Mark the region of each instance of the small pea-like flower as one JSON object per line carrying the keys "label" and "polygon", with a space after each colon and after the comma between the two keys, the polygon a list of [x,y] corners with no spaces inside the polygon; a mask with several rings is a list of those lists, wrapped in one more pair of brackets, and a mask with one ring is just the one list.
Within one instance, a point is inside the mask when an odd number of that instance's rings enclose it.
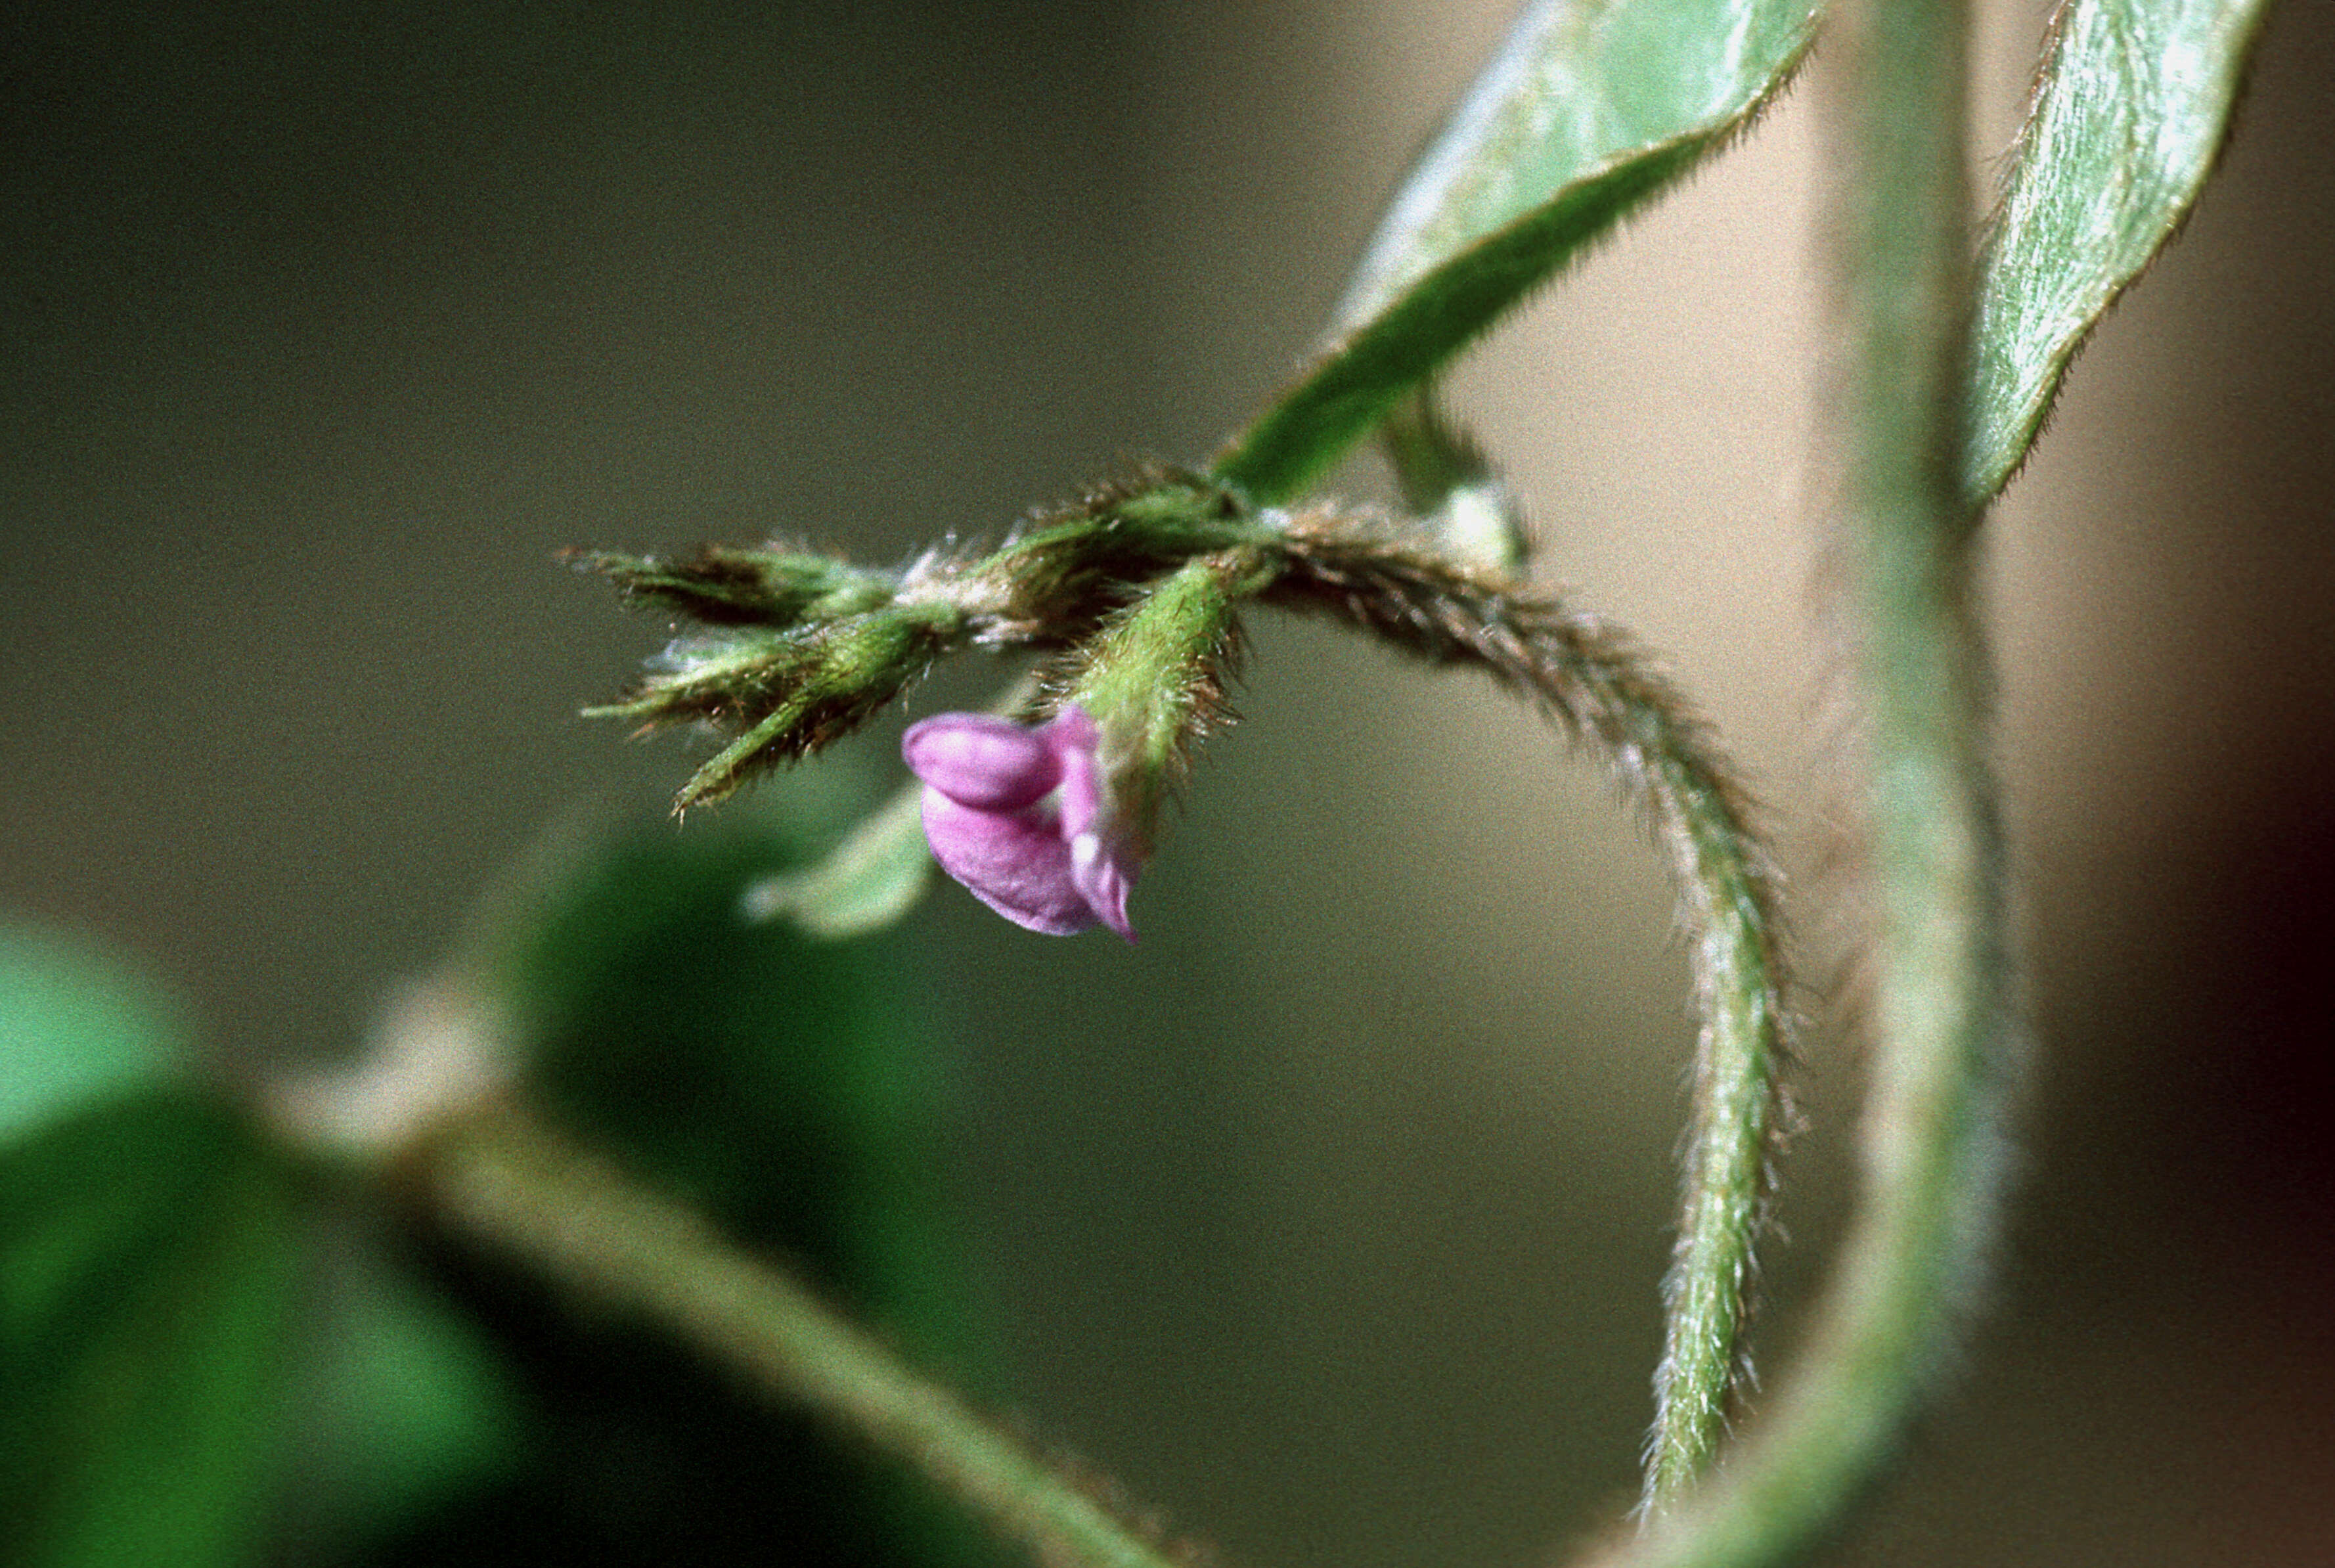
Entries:
{"label": "small pea-like flower", "polygon": [[1050,722],[1032,728],[991,715],[960,712],[937,715],[912,725],[903,737],[903,756],[925,786],[922,811],[927,840],[941,867],[1000,915],[1029,930],[1064,935],[1100,924],[1133,941],[1125,905],[1139,866],[1130,841],[1113,820],[1100,753],[1100,727],[1083,709],[1071,705]]}

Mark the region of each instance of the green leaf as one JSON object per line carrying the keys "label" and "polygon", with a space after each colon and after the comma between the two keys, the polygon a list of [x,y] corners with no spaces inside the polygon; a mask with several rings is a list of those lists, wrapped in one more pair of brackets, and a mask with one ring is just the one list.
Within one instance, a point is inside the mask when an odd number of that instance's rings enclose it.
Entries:
{"label": "green leaf", "polygon": [[36,1568],[110,1568],[154,1563],[193,1568],[252,1561],[280,1433],[284,1346],[301,1267],[293,1184],[283,1162],[229,1113],[189,1094],[165,1093],[107,1103],[0,1152],[0,1557]]}
{"label": "green leaf", "polygon": [[474,1495],[509,1476],[520,1462],[528,1426],[509,1368],[476,1324],[436,1290],[379,1257],[359,1253],[334,1282],[329,1312],[319,1313],[302,1350],[301,1382],[305,1395],[296,1505],[305,1538],[358,1544],[388,1536],[412,1521]]}
{"label": "green leaf", "polygon": [[2262,0],[2073,0],[2056,17],[2039,86],[1981,255],[1963,482],[1966,498],[1980,505],[2001,490],[2035,440],[2071,362],[2094,325],[2170,238],[2195,200],[2224,140],[2240,82],[2265,7]]}
{"label": "green leaf", "polygon": [[929,881],[932,864],[921,821],[922,786],[911,781],[857,827],[826,856],[809,867],[770,875],[750,886],[743,895],[743,910],[750,920],[787,919],[808,936],[824,940],[843,940],[869,934],[895,924],[919,901]]}
{"label": "green leaf", "polygon": [[809,943],[788,923],[751,920],[746,893],[772,872],[800,874],[802,837],[786,829],[779,791],[768,791],[754,816],[674,830],[659,825],[605,847],[560,887],[511,968],[513,1031],[541,1102],[601,1147],[705,1206],[732,1232],[828,1264],[832,1281],[855,1292],[864,1282],[855,1253],[892,1212],[848,1213],[903,1169],[923,1166],[919,1098],[931,1088],[892,974],[877,960],[902,956],[876,944]]}
{"label": "green leaf", "polygon": [[1808,0],[1542,0],[1527,8],[1497,55],[1422,157],[1383,222],[1332,318],[1337,340],[1293,391],[1242,434],[1216,463],[1215,473],[1267,504],[1293,497],[1389,414],[1406,395],[1621,218],[1718,147],[1779,89],[1807,48],[1817,6]]}
{"label": "green leaf", "polygon": [[58,934],[30,927],[0,928],[0,1144],[97,1100],[151,1083],[170,1071],[181,1051],[181,1031],[157,987],[102,953]]}
{"label": "green leaf", "polygon": [[[765,876],[746,887],[740,905],[748,921],[785,920],[803,935],[820,941],[844,941],[870,936],[897,923],[919,902],[932,880],[933,862],[922,823],[923,784],[911,778],[813,864]],[[1000,694],[987,711],[1002,716],[1029,718],[1040,687],[1033,677],[1026,673]]]}
{"label": "green leaf", "polygon": [[[939,1183],[939,1072],[908,1000],[918,993],[903,949],[880,941],[813,940],[798,919],[761,919],[750,891],[807,871],[793,783],[765,789],[752,812],[647,830],[601,847],[553,889],[497,975],[532,1100],[564,1128],[703,1215],[716,1231],[747,1250],[787,1260],[919,1360],[961,1372],[976,1361]],[[776,1409],[629,1316],[573,1312],[533,1280],[468,1261],[444,1273],[505,1360],[526,1418],[510,1471],[474,1495],[404,1524],[380,1549],[384,1562],[504,1563],[514,1531],[543,1559],[603,1563],[812,1561],[925,1567],[993,1561],[981,1534],[911,1478],[835,1442],[806,1415]]]}

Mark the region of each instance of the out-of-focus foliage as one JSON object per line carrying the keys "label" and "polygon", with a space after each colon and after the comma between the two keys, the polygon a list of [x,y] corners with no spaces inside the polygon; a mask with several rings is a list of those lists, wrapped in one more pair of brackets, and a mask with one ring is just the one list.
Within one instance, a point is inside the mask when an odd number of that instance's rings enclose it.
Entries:
{"label": "out-of-focus foliage", "polygon": [[[0,950],[13,1141],[0,1151],[0,1559],[50,1568],[251,1563],[270,1553],[326,1563],[765,1563],[780,1542],[790,1559],[884,1567],[980,1561],[986,1546],[922,1489],[705,1370],[646,1330],[610,1321],[421,1234],[403,1240],[329,1171],[305,1173],[217,1096],[186,1083],[168,1010],[134,977],[59,939],[27,936]],[[574,1130],[703,1209],[737,1241],[799,1266],[926,1360],[973,1370],[935,1185],[934,1064],[909,1026],[899,952],[805,937],[789,922],[750,919],[746,891],[801,859],[766,811],[678,833],[661,824],[586,859],[538,909],[498,973],[533,1091]]]}
{"label": "out-of-focus foliage", "polygon": [[[901,951],[871,944],[808,940],[788,922],[750,919],[749,889],[802,863],[797,845],[763,809],[649,828],[595,853],[555,889],[500,969],[532,1097],[571,1132],[704,1212],[733,1240],[800,1268],[925,1362],[968,1371],[960,1298],[935,1186],[935,1110],[930,1044],[913,1031]],[[521,1418],[515,1454],[495,1480],[376,1545],[367,1563],[507,1563],[515,1553],[599,1563],[817,1562],[874,1567],[976,1561],[985,1546],[913,1482],[842,1447],[804,1418],[771,1408],[640,1326],[606,1319],[480,1259],[434,1252],[439,1276],[498,1348],[515,1383]]]}
{"label": "out-of-focus foliage", "polygon": [[426,1282],[372,1252],[341,1248],[301,1337],[294,1397],[297,1442],[283,1473],[283,1539],[294,1561],[359,1559],[369,1545],[403,1531],[412,1520],[480,1493],[513,1473],[527,1426],[510,1370],[472,1320]]}
{"label": "out-of-focus foliage", "polygon": [[22,926],[0,928],[0,1144],[82,1106],[152,1082],[170,1071],[182,1050],[179,1026],[152,984],[110,958],[53,933]]}
{"label": "out-of-focus foliage", "polygon": [[14,928],[0,938],[0,1561],[44,1568],[110,1568],[131,1563],[221,1563],[243,1561],[266,1529],[272,1465],[280,1449],[286,1337],[298,1281],[295,1186],[287,1165],[244,1123],[174,1078],[183,1040],[158,987],[113,961],[55,934]]}
{"label": "out-of-focus foliage", "polygon": [[49,1126],[0,1152],[0,1556],[28,1568],[119,1568],[131,1563],[225,1564],[248,1561],[269,1519],[269,1486],[281,1446],[286,1335],[301,1276],[294,1182],[286,1162],[234,1117],[191,1093],[160,1090],[105,1103]]}

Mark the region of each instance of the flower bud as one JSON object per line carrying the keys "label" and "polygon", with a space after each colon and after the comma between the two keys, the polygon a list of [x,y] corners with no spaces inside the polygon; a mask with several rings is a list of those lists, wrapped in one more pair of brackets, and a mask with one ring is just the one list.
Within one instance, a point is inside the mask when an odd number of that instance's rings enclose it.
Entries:
{"label": "flower bud", "polygon": [[904,759],[925,786],[922,815],[928,841],[942,868],[998,913],[1025,928],[1051,934],[1068,934],[1100,923],[1132,941],[1125,904],[1138,867],[1107,846],[1099,829],[1102,808],[1098,726],[1083,710],[1074,706],[1033,730],[992,715],[947,712],[912,725],[903,738]]}
{"label": "flower bud", "polygon": [[1242,548],[1192,558],[1102,624],[1061,677],[1066,702],[1053,721],[1032,729],[984,714],[950,713],[920,721],[903,737],[904,757],[925,785],[924,822],[935,859],[945,870],[999,913],[1029,929],[1061,935],[1100,923],[1133,940],[1126,907],[1130,889],[1154,843],[1159,805],[1181,775],[1188,746],[1223,717],[1223,687],[1239,640],[1235,606],[1269,578],[1259,554]]}

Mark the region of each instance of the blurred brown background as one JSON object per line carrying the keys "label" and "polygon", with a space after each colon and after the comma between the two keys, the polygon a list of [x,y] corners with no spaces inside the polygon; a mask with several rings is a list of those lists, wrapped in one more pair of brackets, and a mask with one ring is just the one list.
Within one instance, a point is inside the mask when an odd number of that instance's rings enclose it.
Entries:
{"label": "blurred brown background", "polygon": [[[985,532],[1128,458],[1204,459],[1297,362],[1408,154],[1507,24],[1507,5],[877,4],[844,7],[16,6],[0,28],[6,192],[0,203],[0,789],[9,805],[0,911],[86,931],[160,968],[221,1048],[262,1055],[347,1050],[392,979],[431,963],[477,897],[550,822],[658,811],[689,756],[575,718],[662,634],[549,563],[567,542],[648,547],[794,532],[887,561],[941,531]],[[1143,945],[1028,938],[945,887],[915,916],[962,1101],[956,1147],[974,1251],[1032,1418],[1244,1564],[1529,1563],[1626,1496],[1647,1402],[1686,1023],[1661,880],[1599,782],[1491,695],[1304,628],[1261,624],[1243,729],[1218,744],[1137,905]],[[2274,18],[2233,151],[2179,247],[2110,321],[1992,531],[2009,775],[2040,1056],[1997,1307],[1959,1385],[1841,1561],[2007,1567],[2335,1562],[2328,1000],[2335,953],[2335,531],[2327,514],[2335,227],[2335,14],[2298,5]],[[1559,578],[1662,647],[1755,770],[1804,869],[1823,845],[1829,788],[1802,474],[1820,328],[1811,243],[1817,96],[1805,86],[1748,144],[1629,229],[1469,363],[1454,396],[1516,472]],[[1838,1216],[1854,1065],[1819,1033],[1766,1360],[1780,1366]],[[2007,145],[2042,18],[2026,4],[1991,12],[1974,112],[1981,153]],[[892,774],[887,730],[827,767],[870,792]],[[916,701],[928,712],[981,690],[958,676]]]}

